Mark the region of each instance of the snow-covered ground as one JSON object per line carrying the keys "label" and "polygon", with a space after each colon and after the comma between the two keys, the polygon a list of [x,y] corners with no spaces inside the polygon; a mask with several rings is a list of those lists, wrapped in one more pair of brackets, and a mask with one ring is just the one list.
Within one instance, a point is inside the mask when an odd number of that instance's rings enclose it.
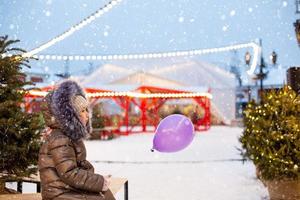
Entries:
{"label": "snow-covered ground", "polygon": [[[104,175],[111,174],[116,177],[126,177],[129,181],[129,199],[134,200],[180,200],[184,199],[193,200],[257,200],[268,199],[268,194],[267,190],[260,181],[255,178],[255,168],[251,162],[242,163],[241,158],[237,149],[240,145],[238,141],[238,137],[241,133],[243,129],[234,127],[214,126],[209,131],[203,132],[197,132],[192,144],[184,150],[177,153],[169,153],[151,152],[153,133],[146,133],[120,137],[110,141],[85,141],[86,145],[88,158],[95,167],[96,171]],[[123,199],[123,191],[120,191],[117,196],[118,199]],[[25,190],[30,193],[31,187],[25,185]]]}

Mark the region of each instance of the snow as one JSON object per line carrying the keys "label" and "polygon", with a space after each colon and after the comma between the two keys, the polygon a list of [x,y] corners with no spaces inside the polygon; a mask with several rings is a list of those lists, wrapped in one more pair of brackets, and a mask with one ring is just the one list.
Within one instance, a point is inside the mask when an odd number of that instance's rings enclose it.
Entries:
{"label": "snow", "polygon": [[229,26],[228,25],[224,25],[222,28],[222,29],[224,32],[228,30]]}
{"label": "snow", "polygon": [[[242,132],[242,128],[226,127],[212,127],[209,131],[197,133],[192,144],[187,148],[181,152],[168,154],[156,152],[151,152],[153,133],[136,134],[126,137],[122,137],[109,141],[102,142],[96,141],[86,141],[88,159],[95,163],[95,170],[103,174],[111,174],[118,177],[126,177],[129,181],[129,194],[130,199],[140,199],[145,200],[162,199],[189,199],[194,200],[199,199],[218,200],[222,199],[239,200],[247,199],[251,200],[267,198],[268,194],[262,183],[255,178],[255,170],[253,165],[250,161],[242,164],[240,155],[236,148],[240,146],[237,138]],[[122,199],[122,191],[119,195],[119,199]]]}
{"label": "snow", "polygon": [[234,10],[233,9],[230,13],[231,18],[232,17],[236,15],[236,11]]}
{"label": "snow", "polygon": [[[85,141],[87,152],[87,157],[95,167],[96,172],[103,175],[110,174],[116,177],[126,177],[129,181],[129,199],[136,200],[151,200],[155,199],[162,200],[179,200],[183,199],[196,200],[255,200],[268,199],[268,194],[267,190],[259,180],[255,178],[255,169],[253,164],[248,161],[243,164],[237,148],[241,146],[238,141],[238,137],[241,133],[243,129],[235,127],[215,126],[208,131],[204,132],[197,132],[191,145],[182,151],[175,153],[169,153],[151,152],[153,133],[134,134],[129,136],[124,136],[108,141]],[[117,194],[117,199],[123,199],[123,190]],[[29,193],[30,187],[25,184],[25,188]]]}
{"label": "snow", "polygon": [[46,12],[45,10],[45,14],[48,18],[51,14],[51,13],[48,9]]}
{"label": "snow", "polygon": [[182,16],[178,18],[178,22],[180,22],[180,23],[184,22],[184,16],[183,18]]}
{"label": "snow", "polygon": [[282,4],[283,7],[287,7],[288,3],[287,1],[283,1]]}
{"label": "snow", "polygon": [[103,34],[106,38],[109,34],[108,31],[104,31]]}

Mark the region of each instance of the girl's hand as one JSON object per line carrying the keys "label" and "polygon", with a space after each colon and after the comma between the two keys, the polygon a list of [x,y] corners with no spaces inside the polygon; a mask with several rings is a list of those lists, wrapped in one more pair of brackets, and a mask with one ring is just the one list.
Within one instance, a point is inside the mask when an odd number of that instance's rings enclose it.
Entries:
{"label": "girl's hand", "polygon": [[102,191],[107,191],[109,188],[111,175],[106,175],[108,176],[104,176],[104,182],[103,186]]}

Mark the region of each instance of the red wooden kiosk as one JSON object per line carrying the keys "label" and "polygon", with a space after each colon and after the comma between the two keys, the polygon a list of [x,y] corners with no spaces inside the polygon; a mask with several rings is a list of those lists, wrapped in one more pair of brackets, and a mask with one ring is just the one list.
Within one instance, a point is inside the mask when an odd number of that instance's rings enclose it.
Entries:
{"label": "red wooden kiosk", "polygon": [[[153,132],[154,128],[159,124],[160,118],[158,110],[169,100],[180,99],[193,99],[204,111],[203,117],[195,122],[193,122],[195,129],[199,131],[210,129],[210,119],[211,115],[210,110],[210,100],[212,97],[208,89],[195,92],[151,86],[136,86],[133,90],[124,92],[125,91],[120,91],[104,89],[85,88],[88,97],[90,98],[91,106],[93,106],[97,103],[99,99],[112,99],[123,111],[123,116],[118,125],[118,134],[127,135],[131,133],[148,132]],[[26,103],[25,107],[27,111],[31,112],[39,109],[39,100],[46,95],[48,91],[53,90],[52,86],[42,88],[39,90],[30,90],[25,97]],[[130,106],[135,105],[139,110],[140,115],[138,123],[134,125],[129,123],[130,113]],[[140,129],[136,129],[138,125]]]}

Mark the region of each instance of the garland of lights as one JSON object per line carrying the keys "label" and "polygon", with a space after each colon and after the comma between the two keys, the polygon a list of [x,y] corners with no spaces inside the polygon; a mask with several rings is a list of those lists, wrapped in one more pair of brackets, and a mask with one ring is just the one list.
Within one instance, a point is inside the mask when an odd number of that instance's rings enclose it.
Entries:
{"label": "garland of lights", "polygon": [[[184,51],[175,51],[159,53],[134,54],[114,55],[34,55],[31,57],[41,60],[74,60],[78,61],[101,60],[121,60],[140,59],[163,58],[171,57],[186,56],[202,55],[212,53],[217,53],[245,48],[253,48],[254,58],[249,70],[246,72],[251,76],[254,72],[258,62],[258,56],[261,50],[260,46],[253,42],[249,42],[251,43],[246,43],[217,48],[203,49],[190,50]],[[1,56],[12,56],[12,54],[5,54]]]}
{"label": "garland of lights", "polygon": [[25,57],[31,57],[44,50],[50,47],[58,42],[63,40],[74,33],[75,32],[81,29],[85,26],[101,16],[105,13],[109,11],[116,5],[122,1],[123,0],[111,0],[109,3],[99,9],[91,15],[85,18],[77,24],[73,26],[66,31],[60,35],[47,42],[36,48],[30,51],[23,54],[22,56]]}
{"label": "garland of lights", "polygon": [[[199,93],[201,92],[193,93],[156,93],[146,94],[134,92],[98,92],[94,93],[87,93],[87,96],[91,98],[102,97],[121,97],[121,96],[125,97],[142,98],[187,98],[202,97],[206,97],[210,99],[212,99],[212,95],[209,93]],[[37,96],[42,97],[46,96],[48,92],[31,90],[29,91],[29,95]]]}
{"label": "garland of lights", "polygon": [[253,42],[250,43],[240,44],[223,47],[218,48],[202,49],[191,50],[183,51],[174,51],[159,53],[134,54],[114,55],[34,55],[33,57],[37,59],[44,60],[79,60],[83,61],[88,60],[86,61],[93,60],[120,60],[141,59],[162,58],[173,57],[184,56],[205,55],[203,54],[217,53],[235,50],[245,48],[253,48],[254,58],[249,70],[247,72],[249,75],[253,74],[258,61],[258,57],[260,50],[260,46]]}
{"label": "garland of lights", "polygon": [[[204,55],[202,54],[216,53],[228,51],[235,50],[243,48],[253,48],[254,58],[249,70],[247,72],[250,76],[254,73],[258,60],[258,55],[261,50],[260,46],[253,42],[242,44],[232,45],[224,47],[207,49],[201,49],[182,51],[174,51],[159,53],[134,54],[120,55],[36,55],[40,52],[63,40],[74,33],[101,16],[105,13],[109,11],[116,5],[123,0],[111,0],[110,2],[92,14],[81,21],[77,24],[73,26],[63,33],[44,44],[32,50],[21,55],[23,57],[32,57],[41,60],[82,60],[80,61],[88,60],[117,60],[138,59],[161,58],[184,56]],[[3,54],[0,56],[7,57],[13,56],[12,54]]]}

